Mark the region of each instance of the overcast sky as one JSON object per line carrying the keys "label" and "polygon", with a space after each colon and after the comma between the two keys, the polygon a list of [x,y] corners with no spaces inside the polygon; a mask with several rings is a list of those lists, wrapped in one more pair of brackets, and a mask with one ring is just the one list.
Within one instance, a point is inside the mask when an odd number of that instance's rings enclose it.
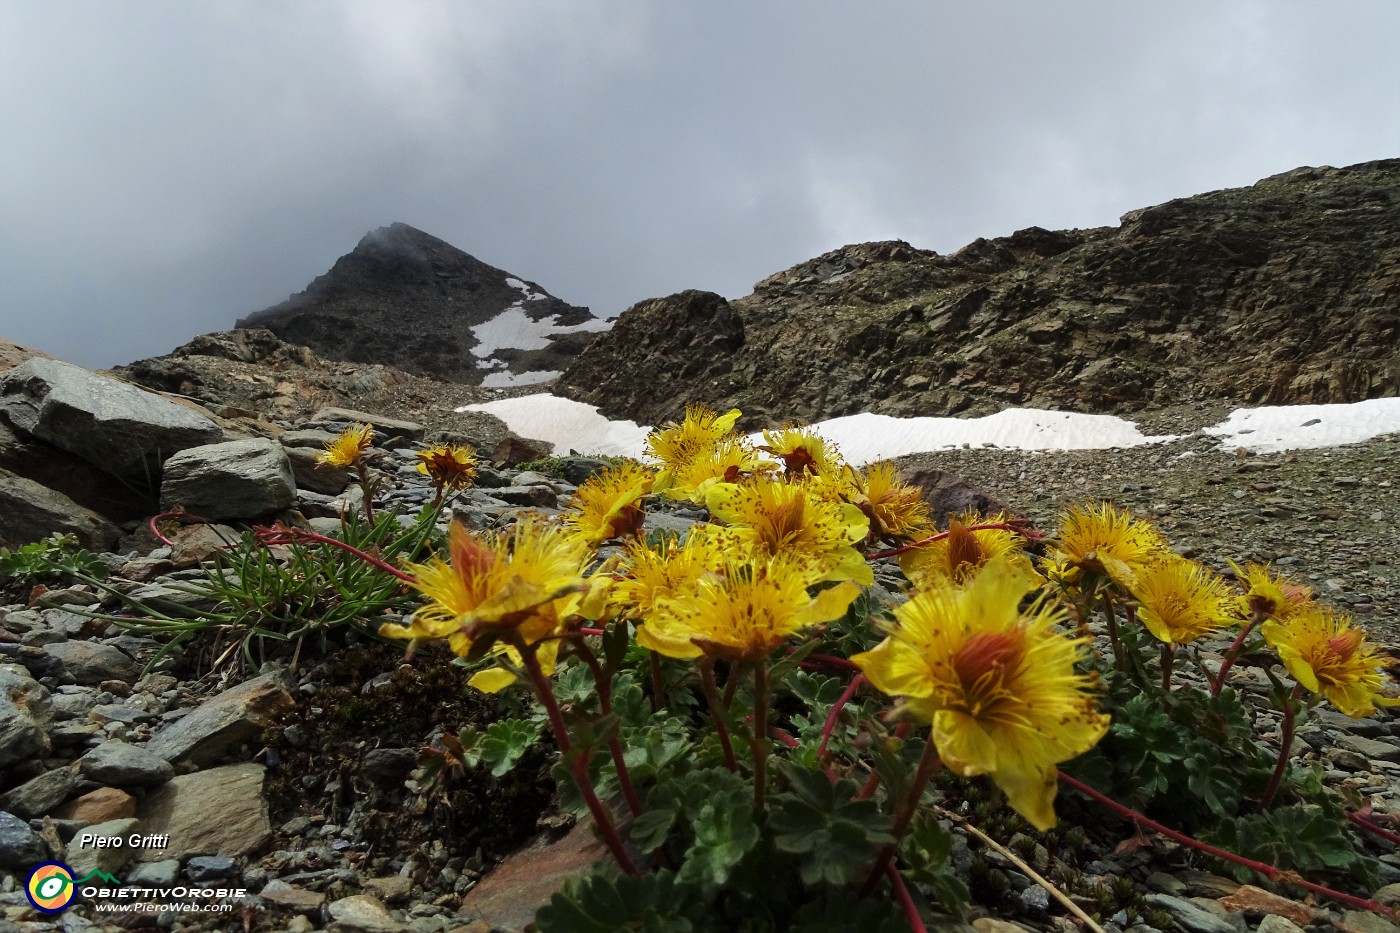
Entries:
{"label": "overcast sky", "polygon": [[94,367],[156,355],[297,292],[374,227],[402,220],[607,317],[642,299],[698,287],[739,298],[760,278],[849,242],[895,238],[942,252],[1031,225],[1058,228],[1112,225],[1127,210],[1259,179],[1301,165],[1343,165],[1400,154],[1400,1],[1382,0],[1127,3],[1116,0],[889,2],[289,2],[0,0],[0,336]]}

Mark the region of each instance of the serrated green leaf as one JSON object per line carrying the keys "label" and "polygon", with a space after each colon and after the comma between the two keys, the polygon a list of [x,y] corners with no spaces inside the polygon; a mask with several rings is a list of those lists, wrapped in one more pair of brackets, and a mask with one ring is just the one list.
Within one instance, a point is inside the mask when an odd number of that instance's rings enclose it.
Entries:
{"label": "serrated green leaf", "polygon": [[705,803],[690,821],[695,840],[687,850],[678,877],[682,881],[717,887],[722,886],[727,882],[732,871],[759,840],[760,830],[754,818],[751,803],[742,799],[729,798],[718,803]]}
{"label": "serrated green leaf", "polygon": [[539,740],[542,730],[540,723],[519,719],[504,719],[493,723],[487,728],[478,746],[480,761],[489,767],[493,776],[500,777],[514,768],[520,760]]}

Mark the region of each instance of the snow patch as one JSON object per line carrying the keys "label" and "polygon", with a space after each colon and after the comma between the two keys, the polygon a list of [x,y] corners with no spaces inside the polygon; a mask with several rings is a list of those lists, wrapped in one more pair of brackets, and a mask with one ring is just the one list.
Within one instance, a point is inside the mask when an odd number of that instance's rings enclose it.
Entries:
{"label": "snow patch", "polygon": [[530,286],[521,280],[513,277],[507,277],[505,280],[506,284],[521,291],[524,296],[523,301],[542,300],[549,297],[546,293],[533,291]]}
{"label": "snow patch", "polygon": [[495,372],[486,375],[481,384],[483,387],[494,388],[523,386],[534,385],[551,381],[562,374],[558,371],[529,371],[524,373]]}
{"label": "snow patch", "polygon": [[1203,429],[1204,434],[1222,437],[1219,448],[1229,450],[1241,447],[1260,453],[1271,453],[1289,450],[1336,446],[1364,441],[1382,435],[1400,432],[1400,398],[1381,398],[1352,403],[1310,405],[1276,406],[1235,410],[1223,423]]}
{"label": "snow patch", "polygon": [[[1171,442],[1186,435],[1144,436],[1133,423],[1116,417],[1026,408],[1008,409],[993,415],[968,419],[941,417],[898,418],[868,413],[826,420],[812,426],[818,433],[837,444],[848,463],[860,465],[910,454],[964,446],[1043,451],[1122,448]],[[1219,448],[1228,450],[1243,446],[1261,453],[1355,443],[1385,434],[1400,433],[1400,399],[1390,398],[1349,404],[1285,406],[1235,410],[1227,420],[1198,433],[1223,437]],[[460,408],[488,412],[501,418],[516,434],[551,442],[556,453],[581,452],[642,457],[649,428],[630,421],[609,421],[590,406],[545,393]],[[1192,456],[1189,450],[1176,456]]]}
{"label": "snow patch", "polygon": [[536,394],[461,407],[454,411],[481,411],[497,416],[518,435],[551,443],[556,454],[565,454],[572,449],[582,453],[640,457],[650,428],[630,421],[612,421],[599,414],[596,407],[546,394]]}
{"label": "snow patch", "polygon": [[478,342],[472,350],[473,355],[481,359],[488,358],[501,349],[531,350],[547,348],[551,336],[574,332],[597,332],[609,329],[612,322],[599,319],[592,319],[576,325],[561,325],[557,323],[558,315],[553,315],[538,321],[531,319],[524,311],[520,302],[508,307],[495,317],[471,328]]}

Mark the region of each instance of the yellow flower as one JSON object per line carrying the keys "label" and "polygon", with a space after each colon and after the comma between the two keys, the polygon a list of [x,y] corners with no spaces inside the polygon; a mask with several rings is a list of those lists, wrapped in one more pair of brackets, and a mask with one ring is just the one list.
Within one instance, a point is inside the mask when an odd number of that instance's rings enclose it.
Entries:
{"label": "yellow flower", "polygon": [[871,536],[897,544],[911,542],[932,533],[934,529],[929,506],[918,489],[898,483],[895,465],[887,460],[868,465],[864,475],[849,467],[844,469],[846,498],[861,509],[871,520]]}
{"label": "yellow flower", "polygon": [[653,489],[674,500],[704,505],[710,489],[723,483],[735,483],[767,470],[775,469],[776,465],[761,459],[758,453],[745,438],[731,436],[701,451],[692,459],[669,470],[663,469],[658,475]]}
{"label": "yellow flower", "polygon": [[720,442],[733,434],[733,426],[742,413],[735,408],[721,415],[702,403],[687,404],[684,420],[680,424],[670,423],[652,431],[646,441],[646,453],[662,462],[662,468],[657,477],[656,490],[660,492],[668,489],[676,472],[686,469],[698,458],[715,448]]}
{"label": "yellow flower", "polygon": [[371,446],[373,428],[370,424],[355,423],[345,429],[335,439],[325,444],[324,452],[316,456],[317,465],[328,465],[338,467],[353,467],[358,465]]}
{"label": "yellow flower", "polygon": [[1257,612],[1262,616],[1285,620],[1310,605],[1313,593],[1309,588],[1272,574],[1267,566],[1249,562],[1242,569],[1231,560],[1230,564],[1246,594],[1237,598],[1236,603],[1241,613],[1248,618]]}
{"label": "yellow flower", "polygon": [[784,464],[785,472],[788,476],[800,476],[804,474],[828,475],[841,465],[839,452],[835,445],[814,432],[811,428],[787,425],[777,431],[763,430],[764,445],[759,445],[758,449],[777,456]]}
{"label": "yellow flower", "polygon": [[731,530],[716,525],[696,525],[687,534],[683,542],[666,542],[654,548],[638,538],[625,548],[622,568],[627,575],[613,584],[611,599],[618,612],[642,624],[652,618],[658,606],[678,593],[693,587],[702,577],[719,572],[726,562],[741,559],[745,549]]}
{"label": "yellow flower", "polygon": [[1039,603],[1023,613],[1019,606],[1032,585],[1005,557],[990,562],[966,587],[924,591],[894,610],[895,621],[884,641],[873,650],[852,657],[873,685],[887,694],[902,698],[899,709],[932,725],[932,739],[944,764],[963,777],[988,774],[1005,793],[1012,807],[1040,830],[1055,826],[1053,803],[1057,788],[1057,765],[1090,749],[1106,732],[1109,722],[1088,691],[1094,679],[1074,671],[1084,641],[1057,632],[1065,617],[1063,611]]}
{"label": "yellow flower", "polygon": [[1186,644],[1238,621],[1231,611],[1233,600],[1223,580],[1199,563],[1171,555],[1154,563],[1138,574],[1132,593],[1139,603],[1137,617],[1157,640],[1172,645]]}
{"label": "yellow flower", "polygon": [[657,612],[636,632],[639,644],[670,657],[692,658],[704,655],[737,661],[762,659],[801,630],[842,617],[861,589],[849,581],[810,596],[807,587],[816,582],[816,574],[805,560],[788,555],[760,556],[741,562],[727,562],[718,574],[703,574],[692,585],[659,604]]}
{"label": "yellow flower", "polygon": [[570,532],[591,547],[596,547],[607,540],[640,534],[645,515],[640,503],[651,489],[654,481],[654,472],[636,461],[627,461],[622,464],[593,474],[576,491],[569,504],[570,511],[563,519]]}
{"label": "yellow flower", "polygon": [[1381,670],[1392,662],[1382,656],[1379,649],[1368,641],[1365,632],[1353,624],[1350,617],[1315,604],[1281,622],[1273,619],[1264,622],[1261,629],[1265,639],[1278,653],[1289,673],[1307,690],[1324,695],[1338,710],[1353,718],[1363,718],[1374,713],[1377,706],[1400,706],[1400,698],[1381,696],[1387,681]]}
{"label": "yellow flower", "polygon": [[[521,663],[516,649],[495,640],[512,633],[527,645],[536,645],[541,667],[551,674],[559,640],[549,637],[561,632],[570,616],[597,617],[607,597],[606,575],[583,576],[590,553],[584,544],[572,539],[559,527],[537,523],[528,516],[518,521],[512,535],[477,537],[456,523],[449,532],[450,563],[434,557],[424,564],[411,564],[406,568],[429,603],[415,612],[408,627],[388,623],[380,627],[381,636],[405,639],[447,639],[450,649],[460,657],[472,654],[475,643],[485,640],[493,651]],[[515,679],[509,671],[498,669],[472,679],[473,684],[494,693]]]}
{"label": "yellow flower", "polygon": [[446,491],[467,486],[474,480],[478,463],[474,454],[469,448],[459,445],[439,444],[416,454],[420,462],[416,466],[417,472],[428,476],[437,490]]}
{"label": "yellow flower", "polygon": [[825,580],[851,580],[866,586],[873,585],[873,572],[862,555],[853,545],[866,537],[870,522],[857,506],[823,500],[801,483],[789,483],[772,480],[758,480],[741,485],[721,484],[712,488],[705,500],[710,512],[733,528],[739,537],[759,555],[791,554],[808,559],[821,568]]}
{"label": "yellow flower", "polygon": [[947,536],[899,555],[898,561],[906,577],[918,588],[963,585],[976,576],[987,563],[1004,555],[1019,572],[1038,585],[1040,578],[1030,560],[1022,551],[1026,544],[1025,538],[1015,532],[1003,529],[970,530],[968,526],[975,524],[997,524],[1005,521],[1007,516],[999,515],[984,518],[974,515],[961,515],[950,519]]}
{"label": "yellow flower", "polygon": [[1131,590],[1138,573],[1170,551],[1167,542],[1150,523],[1136,519],[1126,512],[1121,512],[1105,501],[1095,508],[1093,504],[1069,509],[1063,517],[1058,541],[1051,551],[1051,559],[1060,561],[1078,570],[1074,581],[1082,583],[1084,573],[1102,573],[1125,590]]}

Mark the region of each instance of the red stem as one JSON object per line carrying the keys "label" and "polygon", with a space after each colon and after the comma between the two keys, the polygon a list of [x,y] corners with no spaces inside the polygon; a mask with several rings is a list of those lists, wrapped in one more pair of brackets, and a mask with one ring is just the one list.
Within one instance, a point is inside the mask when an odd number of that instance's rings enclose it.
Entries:
{"label": "red stem", "polygon": [[858,671],[861,669],[852,662],[846,659],[829,655],[814,653],[806,655],[806,661],[813,662],[841,670]]}
{"label": "red stem", "polygon": [[1400,845],[1400,836],[1385,829],[1358,813],[1348,811],[1347,818],[1354,824],[1381,837],[1394,844]]}
{"label": "red stem", "polygon": [[897,899],[903,911],[913,933],[927,933],[927,929],[899,872],[893,864],[887,864],[885,868],[886,874],[889,878]]}
{"label": "red stem", "polygon": [[1260,811],[1269,809],[1285,774],[1291,755],[1291,749],[1296,723],[1297,704],[1302,689],[1301,684],[1295,684],[1293,691],[1285,701],[1281,731],[1281,743],[1278,759],[1273,773],[1260,801]]}
{"label": "red stem", "polygon": [[1246,858],[1202,842],[1165,826],[1115,801],[1063,772],[1059,772],[1059,780],[1107,807],[1116,814],[1141,828],[1147,828],[1176,841],[1211,855],[1249,868],[1272,880],[1283,880],[1319,894],[1364,910],[1377,911],[1394,917],[1396,912],[1375,901],[1365,900],[1305,880],[1293,872]]}
{"label": "red stem", "polygon": [[361,550],[343,541],[313,532],[279,525],[272,528],[258,530],[257,535],[260,541],[266,545],[300,543],[317,543],[330,545],[341,549],[412,585],[419,583],[416,578]]}
{"label": "red stem", "polygon": [[[590,669],[597,687],[601,711],[604,716],[610,716],[613,711],[611,700],[611,681],[606,675],[595,653],[580,639],[574,639],[575,651]],[[633,815],[638,817],[642,812],[642,808],[636,794],[625,762],[621,744],[615,732],[607,742],[617,774],[620,788],[627,804]]]}
{"label": "red stem", "polygon": [[[624,872],[637,876],[638,871],[620,838],[610,815],[593,788],[588,769],[589,751],[584,748],[571,765],[570,772],[606,845]],[[521,656],[536,696],[545,708],[561,753],[567,755],[571,748],[566,726],[556,698],[536,656],[534,645],[525,644],[516,632],[511,640]]]}
{"label": "red stem", "polygon": [[175,519],[188,523],[208,523],[207,519],[194,514],[180,511],[169,511],[152,516],[148,522],[149,531],[167,546],[174,547],[174,542],[161,533],[158,527],[158,522],[165,519]]}
{"label": "red stem", "polygon": [[703,692],[710,707],[716,731],[720,741],[728,768],[732,772],[738,772],[738,767],[727,727],[724,722],[722,711],[713,673],[714,660],[706,657],[698,666]]}
{"label": "red stem", "polygon": [[825,758],[827,753],[827,746],[836,724],[841,711],[854,695],[861,685],[865,683],[866,679],[863,674],[859,674],[850,681],[846,689],[833,706],[828,716],[821,733],[821,740],[818,751],[819,759]]}
{"label": "red stem", "polygon": [[930,780],[943,766],[931,734],[919,761],[906,798],[897,802],[892,833],[895,842],[883,846],[878,855],[873,869],[862,890],[862,896],[869,894],[881,875],[885,873],[915,814],[921,802],[923,793]]}
{"label": "red stem", "polygon": [[1240,648],[1248,636],[1265,617],[1262,613],[1254,612],[1250,621],[1234,640],[1229,647],[1226,652],[1220,668],[1214,678],[1207,677],[1210,683],[1210,693],[1212,697],[1217,696],[1224,685],[1226,676],[1237,659]]}

